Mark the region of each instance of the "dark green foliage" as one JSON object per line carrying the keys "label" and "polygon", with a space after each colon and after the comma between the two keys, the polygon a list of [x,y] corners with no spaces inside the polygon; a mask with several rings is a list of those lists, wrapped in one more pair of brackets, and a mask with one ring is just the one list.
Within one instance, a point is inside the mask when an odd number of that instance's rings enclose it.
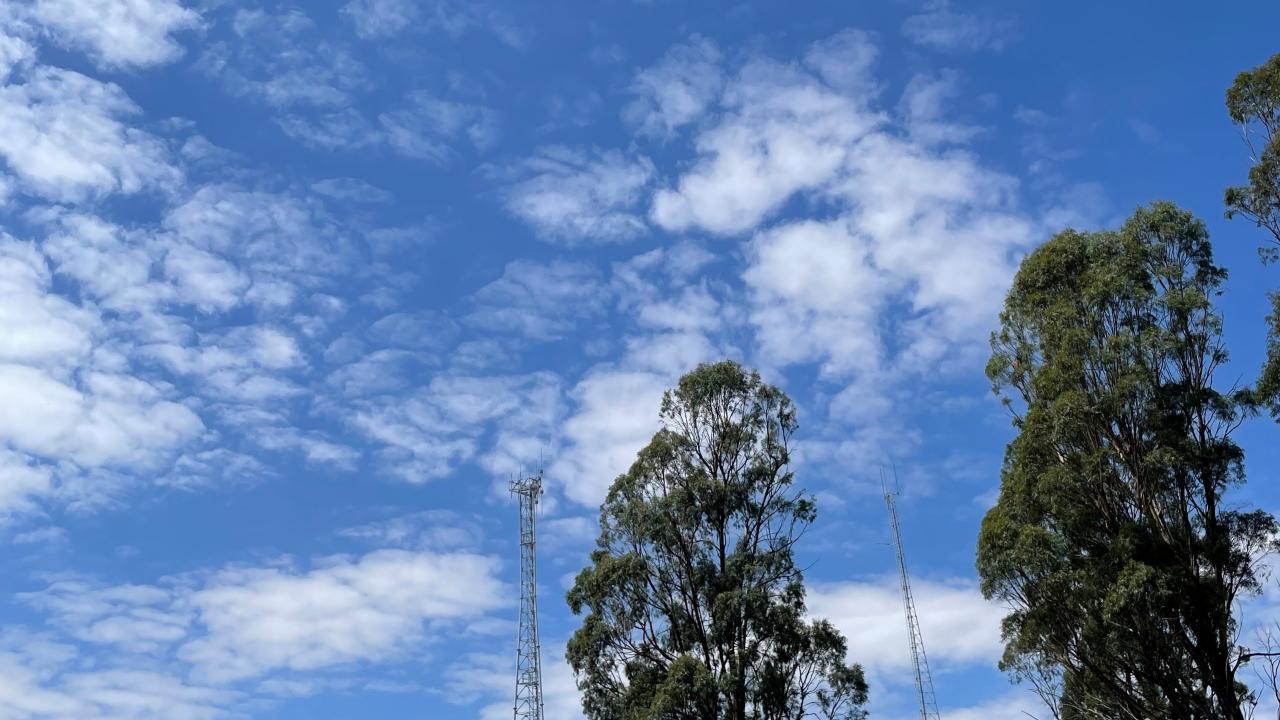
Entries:
{"label": "dark green foliage", "polygon": [[[1250,150],[1254,164],[1250,171],[1248,185],[1228,188],[1225,195],[1228,218],[1240,213],[1270,232],[1276,243],[1280,243],[1280,53],[1264,64],[1252,70],[1240,73],[1226,95],[1226,105],[1232,121],[1240,126]],[[1275,259],[1277,248],[1264,249],[1266,259]]]}
{"label": "dark green foliage", "polygon": [[1243,480],[1242,451],[1229,437],[1248,408],[1244,394],[1225,394],[1214,388],[1214,371],[1226,360],[1219,317],[1211,305],[1226,272],[1215,264],[1204,225],[1168,202],[1138,210],[1119,232],[1061,232],[1024,259],[1005,303],[987,372],[995,389],[1015,411],[1016,438],[1007,448],[998,503],[984,517],[976,561],[986,596],[1006,602],[1004,668],[1017,678],[1033,681],[1065,720],[1105,718],[1241,719],[1251,700],[1235,675],[1245,658],[1237,646],[1233,602],[1260,587],[1255,562],[1271,545],[1277,522],[1267,513],[1224,506],[1223,493]]}
{"label": "dark green foliage", "polygon": [[803,578],[794,561],[793,546],[815,515],[814,502],[794,489],[787,444],[796,427],[795,408],[785,394],[733,362],[699,366],[664,395],[660,413],[663,425],[629,470],[614,481],[600,514],[601,533],[589,567],[581,571],[567,597],[573,612],[586,617],[568,644],[567,655],[582,691],[585,715],[594,720],[858,720],[868,692],[861,667],[845,665],[846,640],[827,621],[806,621]]}
{"label": "dark green foliage", "polygon": [[1280,422],[1280,292],[1272,292],[1268,296],[1272,306],[1270,313],[1267,317],[1268,331],[1266,353],[1267,359],[1260,374],[1255,390],[1257,400],[1268,404],[1274,417]]}
{"label": "dark green foliage", "polygon": [[[1226,104],[1231,120],[1240,127],[1250,151],[1253,164],[1249,172],[1247,185],[1230,187],[1224,193],[1228,219],[1238,214],[1250,219],[1270,233],[1273,243],[1259,249],[1263,261],[1268,263],[1280,258],[1280,53],[1259,67],[1240,73],[1226,95]],[[1274,417],[1280,422],[1280,312],[1273,311],[1268,317],[1268,336],[1267,357],[1257,389],[1257,399],[1269,406]],[[1273,307],[1280,308],[1280,295],[1270,295]]]}

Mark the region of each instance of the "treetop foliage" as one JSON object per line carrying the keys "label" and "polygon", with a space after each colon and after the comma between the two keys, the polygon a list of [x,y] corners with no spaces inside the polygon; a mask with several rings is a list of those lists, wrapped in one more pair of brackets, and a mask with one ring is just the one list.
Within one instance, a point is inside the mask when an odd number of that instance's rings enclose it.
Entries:
{"label": "treetop foliage", "polygon": [[1266,512],[1238,510],[1224,503],[1224,492],[1243,481],[1242,452],[1229,436],[1249,410],[1249,394],[1216,388],[1213,373],[1228,359],[1213,302],[1227,273],[1214,263],[1205,226],[1188,213],[1164,201],[1138,210],[1118,232],[1061,231],[1024,260],[1007,298],[987,371],[995,389],[1014,410],[1018,435],[1007,448],[999,499],[983,521],[976,560],[984,593],[1012,607],[1004,622],[1004,669],[1034,682],[1062,718],[1241,718],[1250,697],[1234,675],[1247,657],[1236,644],[1235,599],[1259,589],[1258,558],[1273,546],[1276,521]]}
{"label": "treetop foliage", "polygon": [[[1280,54],[1276,54],[1259,67],[1240,73],[1226,95],[1226,104],[1230,118],[1240,127],[1254,163],[1248,172],[1248,184],[1228,188],[1225,193],[1226,215],[1229,219],[1238,214],[1250,219],[1270,233],[1273,244],[1258,249],[1262,260],[1268,263],[1280,258]],[[1267,358],[1257,384],[1258,401],[1268,404],[1274,417],[1280,422],[1280,292],[1270,294],[1271,310],[1268,318]]]}
{"label": "treetop foliage", "polygon": [[814,501],[794,488],[789,442],[797,426],[794,406],[784,393],[732,361],[698,366],[663,396],[660,413],[662,425],[628,471],[616,479],[601,510],[601,532],[589,566],[579,574],[567,598],[574,613],[586,616],[568,644],[567,655],[583,692],[584,712],[594,720],[773,720],[815,718],[854,720],[862,717],[867,690],[861,667],[845,663],[846,641],[828,621],[806,619],[802,573],[795,565],[793,548],[815,516]]}

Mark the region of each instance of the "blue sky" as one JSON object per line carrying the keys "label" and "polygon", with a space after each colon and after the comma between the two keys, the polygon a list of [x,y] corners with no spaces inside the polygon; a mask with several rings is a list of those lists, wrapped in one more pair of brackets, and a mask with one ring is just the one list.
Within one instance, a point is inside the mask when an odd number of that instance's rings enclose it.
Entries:
{"label": "blue sky", "polygon": [[[548,718],[580,717],[561,648],[576,624],[561,599],[594,539],[595,509],[609,483],[654,431],[660,391],[698,362],[729,357],[758,368],[801,406],[797,477],[819,497],[819,518],[803,546],[813,613],[834,619],[869,672],[875,718],[912,718],[906,643],[877,473],[888,460],[900,469],[905,540],[941,705],[947,719],[1018,717],[1034,700],[998,672],[1000,609],[980,599],[973,568],[973,545],[1011,429],[982,374],[987,338],[1018,257],[1060,228],[1115,226],[1139,203],[1171,198],[1203,217],[1232,276],[1222,303],[1233,359],[1223,382],[1248,381],[1262,356],[1264,292],[1277,281],[1257,261],[1258,230],[1222,219],[1221,188],[1244,177],[1248,157],[1221,104],[1233,76],[1273,54],[1280,7],[1258,1],[1217,10],[1204,3],[788,3],[564,2],[545,4],[376,0],[274,4],[212,0],[18,0],[0,6],[0,449],[0,718],[500,718],[510,715],[515,629],[515,508],[503,489],[510,475],[545,460],[540,580]],[[1276,426],[1261,418],[1240,429],[1253,482],[1234,499],[1275,509]],[[1252,604],[1246,624],[1269,617],[1270,599]]]}

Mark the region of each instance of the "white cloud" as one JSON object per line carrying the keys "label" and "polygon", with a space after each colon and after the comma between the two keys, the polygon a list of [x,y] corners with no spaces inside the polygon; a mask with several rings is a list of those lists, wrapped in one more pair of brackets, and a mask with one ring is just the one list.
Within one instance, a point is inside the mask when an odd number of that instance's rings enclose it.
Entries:
{"label": "white cloud", "polygon": [[127,652],[148,654],[155,653],[186,638],[191,620],[190,612],[172,606],[172,598],[169,590],[151,586],[126,585],[103,587],[85,580],[60,580],[40,592],[19,594],[18,598],[49,616],[73,638],[87,643],[116,646]]}
{"label": "white cloud", "polygon": [[[480,720],[504,720],[511,715],[512,661],[509,653],[485,654],[475,653],[460,659],[447,672],[445,689],[451,702],[469,704],[481,700],[487,700],[479,715]],[[580,695],[570,667],[564,657],[564,642],[552,642],[543,644],[542,681],[546,720],[579,720],[583,718]]]}
{"label": "white cloud", "polygon": [[[70,461],[84,467],[141,465],[153,466],[199,435],[205,427],[192,410],[170,398],[168,389],[120,372],[110,355],[95,349],[95,337],[106,334],[105,324],[95,312],[76,305],[52,290],[53,278],[45,259],[33,245],[5,238],[0,243],[0,392],[6,399],[0,406],[0,436],[12,450],[54,461]],[[33,466],[10,451],[6,453],[16,481],[2,507],[26,506],[32,496],[53,492],[49,470]]]}
{"label": "white cloud", "polygon": [[902,30],[907,38],[916,43],[933,49],[952,52],[986,50],[1001,51],[1011,38],[1013,26],[1010,21],[951,11],[949,0],[927,0],[924,12],[910,17],[903,23]]}
{"label": "white cloud", "polygon": [[[864,665],[870,672],[882,677],[902,677],[904,671],[909,671],[911,662],[901,596],[896,578],[875,582],[814,583],[809,588],[807,605],[810,616],[830,619],[847,638],[850,659]],[[976,586],[968,581],[935,582],[915,579],[912,588],[929,661],[937,668],[976,664],[994,666],[1002,653],[1000,623],[1006,611],[983,599]]]}
{"label": "white cloud", "polygon": [[323,284],[329,277],[340,276],[349,281],[358,276],[356,238],[334,220],[314,198],[284,193],[247,189],[227,184],[203,185],[166,214],[162,227],[174,234],[169,244],[183,244],[236,262],[235,273],[229,263],[197,264],[193,269],[202,271],[204,277],[191,278],[178,271],[189,269],[178,266],[173,274],[193,291],[212,299],[224,297],[242,284],[238,273],[248,274],[250,285],[244,292],[244,300],[265,309],[280,309],[293,304],[303,290]]}
{"label": "white cloud", "polygon": [[214,720],[233,716],[225,708],[234,704],[240,694],[229,690],[190,685],[177,678],[146,669],[75,669],[73,661],[80,660],[71,648],[29,638],[13,650],[0,650],[0,701],[5,709],[5,720]]}
{"label": "white cloud", "polygon": [[683,333],[698,333],[713,330],[721,325],[726,311],[708,289],[706,284],[684,287],[679,295],[648,301],[638,308],[637,321],[641,326],[659,330]]}
{"label": "white cloud", "polygon": [[981,132],[980,128],[959,123],[948,118],[949,110],[946,105],[960,91],[958,74],[945,71],[936,75],[919,74],[911,79],[905,89],[900,103],[910,136],[924,145],[943,143],[963,143]]}
{"label": "white cloud", "polygon": [[171,61],[182,55],[182,48],[171,36],[178,32],[195,27],[199,24],[199,15],[174,0],[34,0],[29,9],[30,17],[44,27],[61,46],[87,52],[100,67],[111,68],[154,65]]}
{"label": "white cloud", "polygon": [[215,399],[230,399],[256,404],[257,409],[264,409],[266,401],[298,394],[303,391],[288,377],[287,372],[305,363],[294,338],[275,328],[260,325],[236,328],[220,333],[201,336],[196,344],[154,343],[139,347],[139,353],[160,361],[176,374],[201,377],[203,386],[202,393]]}
{"label": "white cloud", "polygon": [[[348,286],[362,271],[352,263],[354,236],[330,217],[320,203],[305,196],[248,190],[232,185],[202,186],[163,214],[163,224],[121,227],[84,212],[51,207],[27,213],[34,226],[47,232],[40,247],[8,239],[0,243],[0,326],[13,347],[0,340],[0,384],[14,388],[0,415],[6,447],[44,462],[71,461],[84,472],[67,463],[52,479],[45,494],[87,509],[136,482],[139,471],[151,471],[157,483],[192,485],[220,476],[262,475],[264,468],[229,450],[231,461],[207,461],[209,448],[194,446],[198,440],[236,441],[235,433],[265,449],[298,451],[310,462],[351,468],[359,453],[319,433],[294,426],[296,407],[283,401],[313,392],[306,383],[309,360],[305,341],[328,333],[328,325],[341,316],[345,306],[313,291],[340,273]],[[225,313],[246,305],[252,310],[227,326]]]}
{"label": "white cloud", "polygon": [[562,429],[568,449],[556,459],[549,472],[550,479],[563,484],[565,493],[571,500],[593,508],[602,501],[616,476],[627,469],[658,427],[658,409],[663,391],[669,386],[669,378],[659,373],[601,368],[590,373],[577,384],[571,394],[578,411],[564,422]]}
{"label": "white cloud", "polygon": [[26,365],[0,364],[0,395],[7,399],[0,407],[0,435],[16,449],[52,459],[65,459],[87,467],[106,465],[152,465],[198,435],[204,427],[200,419],[186,406],[165,399],[159,389],[139,379],[123,375],[94,372],[86,373],[81,387],[55,379],[41,370]]}
{"label": "white cloud", "polygon": [[[0,520],[6,519],[10,516],[33,513],[38,509],[38,500],[54,492],[53,473],[51,468],[37,465],[26,455],[0,447],[0,475],[5,479],[0,485]],[[15,537],[13,542],[22,542]]]}
{"label": "white cloud", "polygon": [[273,469],[251,456],[222,447],[192,449],[183,453],[175,462],[169,473],[157,480],[157,485],[189,489],[207,487],[216,483],[248,485],[252,482],[271,477],[274,473]]}
{"label": "white cloud", "polygon": [[83,358],[91,348],[92,336],[99,322],[93,314],[50,292],[52,276],[45,259],[33,244],[22,243],[0,233],[0,362],[48,363],[59,366],[68,366]]}
{"label": "white cloud", "polygon": [[[66,544],[69,540],[67,530],[62,527],[49,525],[14,534],[10,541],[16,545],[36,545],[46,549],[52,548]],[[5,488],[10,491],[7,497],[0,499],[0,507],[10,507],[13,494],[9,487]],[[21,492],[23,478],[19,475],[16,479]],[[0,458],[0,465],[6,464],[6,460]]]}
{"label": "white cloud", "polygon": [[245,710],[271,702],[281,691],[306,696],[326,684],[311,673],[330,679],[359,665],[396,661],[448,637],[484,630],[492,612],[507,605],[495,558],[463,552],[379,550],[360,556],[331,556],[303,570],[287,559],[263,566],[231,566],[215,572],[197,572],[165,578],[155,585],[107,585],[85,578],[60,578],[43,591],[21,594],[17,598],[47,619],[39,636],[11,624],[0,633],[0,702],[12,720],[206,720],[244,716]]}
{"label": "white cloud", "polygon": [[721,330],[739,321],[715,299],[705,285],[693,284],[688,269],[699,267],[704,260],[687,248],[653,250],[614,265],[612,283],[620,311],[630,317],[636,326],[622,338],[623,352],[617,360],[596,364],[578,381],[570,394],[575,411],[561,425],[562,450],[547,473],[551,482],[560,485],[569,499],[591,508],[597,507],[618,474],[625,472],[659,426],[658,413],[663,392],[699,363],[739,354],[731,348],[722,347],[711,339]]}
{"label": "white cloud", "polygon": [[[899,371],[922,370],[958,345],[976,346],[984,336],[1014,269],[1018,252],[1029,243],[1035,227],[1012,208],[1011,199],[1017,186],[1012,179],[981,167],[971,155],[953,151],[938,154],[887,135],[877,134],[862,140],[850,154],[842,177],[830,190],[849,204],[842,218],[826,223],[799,221],[763,233],[754,240],[755,255],[745,278],[758,294],[753,317],[760,329],[767,356],[782,363],[821,357],[830,370],[870,369],[868,361],[885,356],[881,345],[891,339],[898,352],[890,359]],[[877,310],[893,302],[904,302],[914,316],[907,320],[886,322]],[[878,337],[886,330],[894,332],[890,339]]]}
{"label": "white cloud", "polygon": [[[103,669],[99,671],[69,674],[64,677],[64,693],[84,705],[74,712],[52,717],[58,720],[79,720],[85,718],[105,720],[213,720],[231,715],[224,707],[231,704],[238,694],[221,689],[188,684],[179,678],[147,670],[123,670]],[[36,714],[42,720],[45,716]]]}
{"label": "white cloud", "polygon": [[382,396],[359,401],[350,422],[369,437],[385,446],[383,453],[391,472],[410,482],[422,482],[447,475],[460,464],[480,455],[486,469],[495,474],[511,472],[536,460],[539,449],[548,449],[561,412],[561,389],[559,379],[547,372],[516,376],[488,376],[436,375],[428,385],[410,396]]}
{"label": "white cloud", "polygon": [[249,279],[225,258],[191,246],[175,245],[167,253],[164,262],[164,273],[173,283],[175,293],[186,302],[204,311],[225,311],[237,305],[251,285]]}
{"label": "white cloud", "polygon": [[457,323],[448,315],[442,312],[424,311],[426,312],[396,312],[385,316],[371,324],[365,333],[365,337],[375,344],[389,347],[422,350],[443,350],[451,344],[457,335]]}
{"label": "white cloud", "polygon": [[[353,361],[343,365],[329,375],[327,382],[348,398],[389,393],[401,390],[410,384],[409,378],[434,364],[434,357],[425,353],[393,349],[384,349],[366,352],[360,347],[352,350],[361,354]],[[329,347],[331,351],[339,350],[346,345],[347,338],[342,338]]]}
{"label": "white cloud", "polygon": [[354,150],[377,146],[385,138],[358,109],[351,107],[344,107],[331,111],[289,113],[276,119],[277,124],[286,134],[311,147],[329,149]]}
{"label": "white cloud", "polygon": [[[264,448],[297,450],[310,462],[349,467],[358,456],[354,451],[315,432],[292,427],[289,408],[271,402],[305,393],[300,381],[309,361],[293,328],[270,321],[276,311],[292,305],[306,286],[323,280],[326,266],[348,268],[342,261],[346,239],[310,205],[293,199],[215,186],[201,189],[168,216],[168,229],[140,226],[125,229],[86,213],[50,207],[28,212],[33,227],[47,232],[40,245],[0,237],[0,384],[7,402],[0,404],[0,448],[15,480],[0,503],[0,514],[34,512],[45,500],[84,510],[96,509],[148,475],[161,484],[205,483],[212,477],[263,473],[232,451],[230,461],[205,462],[209,450],[198,444],[228,430],[240,431]],[[308,300],[295,308],[318,308],[315,317],[289,316],[286,321],[319,333],[331,317],[323,300]],[[240,306],[242,299],[256,305],[258,322],[221,328],[216,314]],[[239,269],[228,253],[251,257],[252,276]],[[181,393],[170,381],[191,379],[190,390]],[[191,309],[204,316],[193,322]],[[195,332],[195,321],[209,329]]]}
{"label": "white cloud", "polygon": [[94,215],[68,212],[46,217],[51,227],[40,245],[57,272],[75,280],[79,284],[81,292],[106,308],[118,311],[146,312],[172,297],[172,290],[152,281],[153,251],[138,234],[132,234]]}
{"label": "white cloud", "polygon": [[188,599],[206,633],[182,645],[178,656],[194,665],[194,675],[220,683],[260,675],[275,669],[309,670],[345,663],[394,658],[426,637],[427,624],[454,624],[475,619],[505,604],[503,589],[494,576],[498,564],[491,558],[466,554],[437,555],[384,549],[355,560],[342,560],[306,573],[270,568],[227,569],[214,577],[207,586],[192,593]]}
{"label": "white cloud", "polygon": [[[84,467],[105,467],[125,474],[108,484],[121,490],[141,466],[157,472],[182,449],[190,451],[155,481],[181,485],[205,484],[217,477],[252,477],[267,470],[231,450],[231,462],[206,462],[208,448],[184,446],[198,439],[254,443],[263,449],[297,451],[310,463],[352,468],[360,453],[316,431],[304,429],[295,416],[301,404],[287,402],[322,389],[309,387],[310,342],[325,340],[348,306],[322,291],[340,276],[348,288],[369,270],[356,259],[357,236],[330,216],[321,202],[304,194],[261,191],[223,183],[199,187],[166,210],[161,224],[122,227],[85,212],[49,207],[27,214],[46,233],[42,243],[47,259],[31,246],[8,240],[0,254],[0,290],[22,316],[0,313],[0,326],[13,325],[6,337],[20,340],[24,356],[7,353],[0,340],[0,361],[21,362],[50,399],[39,404],[43,425],[26,428],[9,441],[11,447],[50,460],[71,457]],[[121,442],[112,458],[95,456],[84,447],[107,437],[106,429],[144,411],[153,436],[173,431],[164,451],[143,440]],[[79,403],[98,412],[81,423],[72,410]],[[135,399],[129,413],[113,410],[131,393]],[[166,423],[157,413],[167,408],[182,422]],[[76,498],[91,488],[84,477],[76,480]],[[73,282],[55,292],[54,276]],[[96,388],[107,388],[116,395],[105,399]],[[63,478],[59,496],[72,495]],[[244,313],[233,319],[224,314],[243,309]]]}
{"label": "white cloud", "polygon": [[579,321],[601,314],[608,293],[596,270],[587,264],[562,261],[544,263],[516,260],[506,266],[501,277],[478,290],[471,298],[476,307],[466,318],[467,323],[489,331],[510,332],[537,340],[554,340],[570,332]]}
{"label": "white cloud", "polygon": [[865,239],[858,237],[846,223],[804,220],[767,230],[756,237],[750,245],[750,264],[743,278],[755,294],[751,318],[757,328],[763,357],[771,363],[790,364],[821,360],[830,372],[857,370],[870,373],[878,369],[882,360],[879,325],[884,306],[887,280],[871,260],[871,250]]}
{"label": "white cloud", "polygon": [[378,118],[387,144],[395,151],[406,156],[442,164],[452,155],[453,142],[464,136],[476,147],[485,148],[495,142],[498,130],[496,114],[488,108],[473,104],[444,100],[422,91],[415,91],[406,96],[401,108],[382,113]]}
{"label": "white cloud", "polygon": [[13,35],[7,34],[6,30],[12,30],[12,28],[0,28],[0,83],[5,83],[16,69],[29,66],[34,60],[36,56],[36,50],[26,39]]}
{"label": "white cloud", "polygon": [[[828,395],[828,415],[843,425],[830,447],[814,446],[811,456],[862,462],[871,454],[902,447],[913,435],[889,416],[894,389],[917,373],[947,369],[974,360],[1021,254],[1038,228],[1017,208],[1017,180],[984,166],[963,146],[978,130],[947,119],[946,103],[959,91],[956,75],[918,76],[908,85],[901,102],[901,123],[875,105],[880,92],[871,72],[877,49],[865,33],[847,31],[810,46],[801,65],[754,59],[734,74],[710,112],[712,120],[694,134],[695,160],[669,187],[654,193],[650,216],[655,223],[673,232],[695,229],[722,234],[755,233],[747,246],[748,313],[759,340],[757,362],[770,369],[819,362],[821,380],[839,384]],[[796,212],[771,225],[784,207]]]}
{"label": "white cloud", "polygon": [[564,147],[549,147],[523,162],[515,172],[518,179],[508,187],[505,200],[508,211],[530,224],[542,238],[571,245],[628,240],[643,232],[647,226],[635,210],[654,172],[653,164],[645,157],[630,158],[617,151],[589,153]]}
{"label": "white cloud", "polygon": [[39,65],[25,74],[24,81],[0,86],[0,155],[27,191],[56,201],[76,201],[117,192],[134,193],[148,187],[171,187],[182,179],[179,171],[169,164],[167,148],[157,138],[122,123],[120,119],[138,114],[139,110],[119,87],[67,70]]}
{"label": "white cloud", "polygon": [[456,155],[459,143],[465,140],[482,151],[496,142],[499,133],[498,116],[492,109],[479,104],[446,100],[422,91],[409,93],[392,108],[377,115],[376,124],[352,106],[326,111],[293,112],[278,118],[277,123],[287,134],[313,147],[351,151],[369,148],[388,148],[399,155],[443,165]]}
{"label": "white cloud", "polygon": [[365,203],[385,203],[394,199],[392,194],[361,179],[349,177],[326,178],[312,184],[312,189],[321,194],[339,201]]}
{"label": "white cloud", "polygon": [[253,429],[252,440],[261,447],[271,450],[295,450],[301,453],[305,460],[312,465],[327,465],[342,469],[353,469],[360,456],[360,452],[352,447],[326,439],[324,435],[314,432],[308,433],[293,427],[276,427],[269,426]]}
{"label": "white cloud", "polygon": [[743,68],[727,87],[721,100],[724,112],[717,124],[699,134],[695,142],[700,161],[680,177],[674,188],[662,189],[655,194],[650,215],[655,223],[673,232],[698,227],[714,233],[735,234],[752,229],[799,191],[822,189],[837,174],[854,143],[881,123],[881,117],[866,110],[861,98],[842,95],[808,74],[790,66],[757,59]]}
{"label": "white cloud", "polygon": [[676,130],[699,119],[708,105],[713,101],[723,85],[723,75],[720,65],[721,54],[712,42],[700,36],[694,36],[685,44],[672,47],[657,65],[639,71],[633,80],[630,90],[635,99],[624,108],[623,117],[643,134],[666,138],[672,137]]}
{"label": "white cloud", "polygon": [[417,5],[411,0],[353,0],[342,7],[341,13],[353,26],[357,35],[362,38],[369,39],[383,38],[397,34],[416,20],[418,16]]}
{"label": "white cloud", "polygon": [[424,20],[421,27],[426,30],[439,30],[455,38],[477,29],[491,33],[508,46],[519,49],[528,46],[533,30],[517,23],[487,0],[427,0],[423,5]]}
{"label": "white cloud", "polygon": [[811,69],[829,86],[847,95],[869,101],[879,93],[879,84],[875,81],[872,69],[880,53],[874,38],[870,33],[856,29],[846,29],[826,39],[815,42],[807,50],[804,57],[804,64]]}
{"label": "white cloud", "polygon": [[367,70],[348,50],[318,37],[315,24],[304,12],[295,8],[273,13],[257,9],[239,9],[231,16],[231,29],[237,39],[236,44],[216,43],[207,48],[198,61],[197,67],[210,76],[221,78],[230,93],[257,97],[275,108],[334,108],[349,105],[354,92],[365,86]]}
{"label": "white cloud", "polygon": [[937,343],[981,343],[1014,271],[1018,254],[1030,243],[1036,226],[1018,212],[1015,204],[1017,181],[981,166],[973,155],[958,150],[935,152],[883,134],[866,139],[849,159],[849,174],[834,190],[847,198],[854,210],[848,217],[855,232],[871,241],[875,265],[906,288],[909,307],[918,315],[906,328],[909,365],[936,360],[946,350]]}
{"label": "white cloud", "polygon": [[1044,703],[1028,689],[1021,693],[1010,693],[1002,697],[965,707],[944,710],[941,715],[943,720],[988,720],[992,718],[1016,718],[1028,720],[1048,720],[1053,717]]}
{"label": "white cloud", "polygon": [[[274,12],[244,8],[233,13],[230,25],[237,41],[211,45],[201,57],[197,66],[209,76],[221,78],[231,93],[257,97],[280,112],[275,123],[288,135],[312,147],[351,151],[378,148],[441,165],[456,154],[459,143],[466,142],[483,151],[495,143],[499,133],[498,113],[484,105],[441,97],[425,90],[411,90],[379,111],[369,112],[357,108],[378,85],[347,45],[326,40],[317,26],[302,10],[296,8]],[[352,0],[340,12],[354,24],[357,34],[368,39],[387,37],[410,27],[433,27],[440,19],[458,17],[439,3],[434,10],[403,0]]]}
{"label": "white cloud", "polygon": [[475,547],[482,543],[485,533],[482,527],[475,522],[449,510],[429,510],[373,522],[345,529],[340,532],[342,536],[359,539],[385,547],[396,547],[441,552]]}

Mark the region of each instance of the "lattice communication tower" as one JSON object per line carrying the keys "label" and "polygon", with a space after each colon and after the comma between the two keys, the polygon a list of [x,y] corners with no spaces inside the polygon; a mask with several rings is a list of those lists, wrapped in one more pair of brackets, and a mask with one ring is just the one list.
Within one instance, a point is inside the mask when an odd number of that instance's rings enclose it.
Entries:
{"label": "lattice communication tower", "polygon": [[905,559],[896,507],[895,494],[884,480],[882,472],[882,484],[884,488],[884,498],[888,510],[900,577],[900,581],[908,632],[910,652],[914,673],[921,720],[939,720],[940,716],[923,641],[922,635],[910,585]]}
{"label": "lattice communication tower", "polygon": [[544,720],[537,613],[536,552],[536,510],[542,490],[542,472],[538,471],[532,475],[512,481],[510,485],[511,492],[516,495],[519,503],[521,595],[520,601],[514,712],[514,720]]}

